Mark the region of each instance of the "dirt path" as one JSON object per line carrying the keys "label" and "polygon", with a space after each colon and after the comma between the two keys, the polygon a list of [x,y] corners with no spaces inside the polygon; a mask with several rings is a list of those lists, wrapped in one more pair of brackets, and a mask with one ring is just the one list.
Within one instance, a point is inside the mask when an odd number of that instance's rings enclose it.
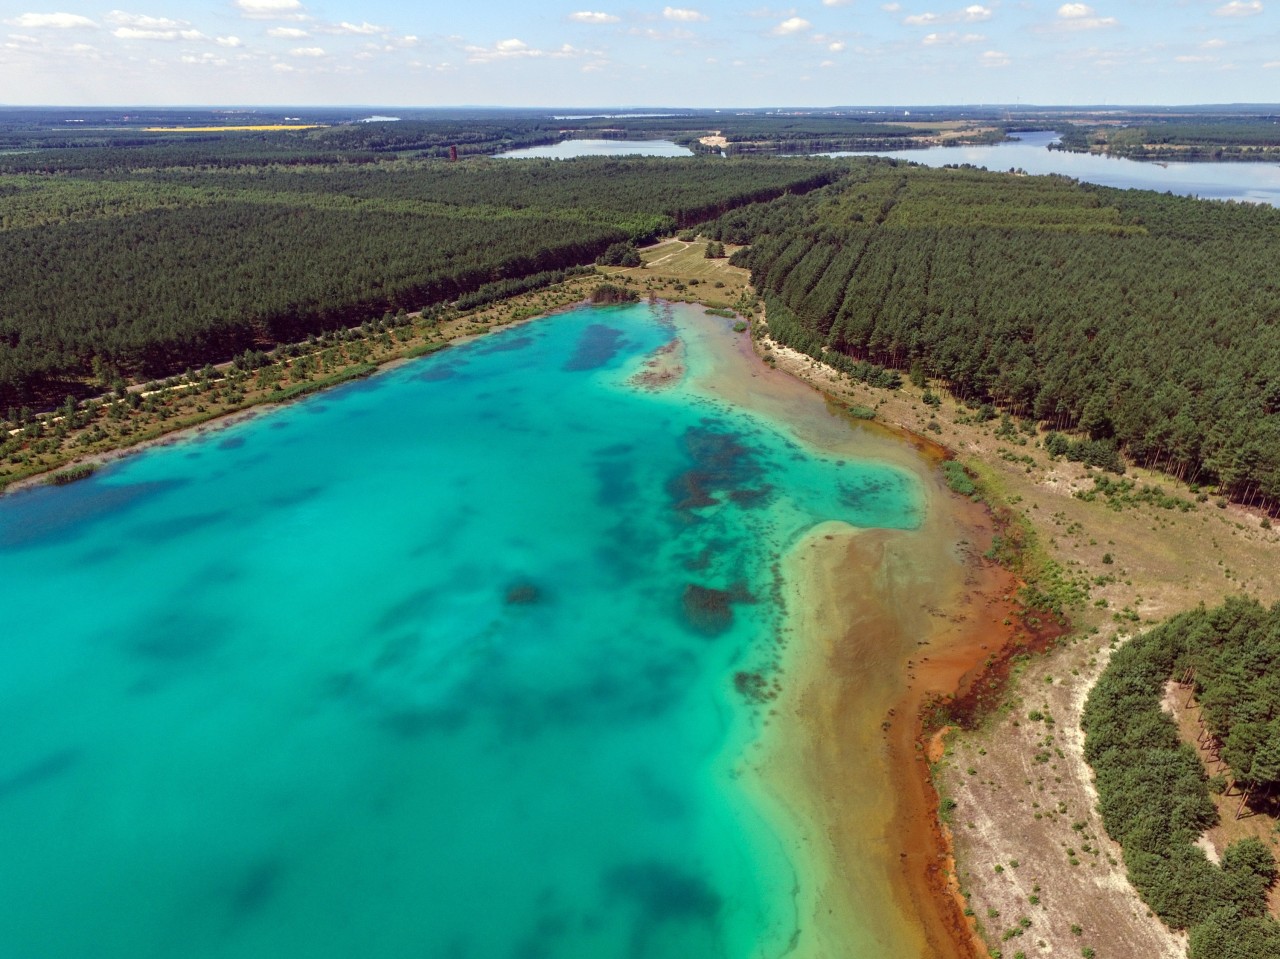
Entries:
{"label": "dirt path", "polygon": [[694,244],[684,241],[677,240],[670,242],[680,244],[680,249],[664,255],[664,256],[648,261],[646,265],[650,267],[654,267],[659,266],[676,256],[688,250]]}

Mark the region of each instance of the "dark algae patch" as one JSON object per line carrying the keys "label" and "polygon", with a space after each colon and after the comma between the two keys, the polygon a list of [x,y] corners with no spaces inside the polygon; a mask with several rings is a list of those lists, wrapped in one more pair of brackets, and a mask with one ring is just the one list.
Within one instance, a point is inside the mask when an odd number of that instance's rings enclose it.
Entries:
{"label": "dark algae patch", "polygon": [[12,795],[58,778],[68,772],[81,762],[83,757],[79,749],[66,748],[56,751],[17,770],[0,776],[0,801]]}
{"label": "dark algae patch", "polygon": [[573,354],[562,368],[567,372],[584,372],[601,368],[610,362],[621,350],[625,342],[624,332],[616,328],[597,323],[589,326],[585,329],[579,339]]}
{"label": "dark algae patch", "polygon": [[682,610],[684,621],[693,631],[704,636],[713,637],[728,631],[734,624],[734,605],[740,603],[755,603],[754,599],[744,586],[737,585],[729,589],[717,589],[691,583],[685,587],[682,598]]}
{"label": "dark algae patch", "polygon": [[718,504],[723,496],[743,506],[763,506],[769,499],[773,487],[765,481],[766,470],[756,449],[746,444],[742,436],[709,426],[688,429],[683,436],[683,442],[691,463],[690,468],[675,476],[668,482],[668,493],[678,511],[698,510]]}

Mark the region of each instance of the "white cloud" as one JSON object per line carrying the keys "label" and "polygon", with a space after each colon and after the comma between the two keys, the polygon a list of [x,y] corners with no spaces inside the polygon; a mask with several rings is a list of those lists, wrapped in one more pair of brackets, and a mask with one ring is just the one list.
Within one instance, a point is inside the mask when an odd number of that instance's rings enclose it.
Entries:
{"label": "white cloud", "polygon": [[575,22],[593,24],[607,24],[619,22],[620,18],[615,15],[602,12],[586,11],[578,11],[568,15],[568,19]]}
{"label": "white cloud", "polygon": [[[909,27],[932,27],[944,23],[977,23],[991,19],[992,9],[981,4],[971,4],[962,10],[954,10],[950,13],[915,13],[901,19]],[[885,9],[896,8],[897,4],[889,4]]]}
{"label": "white cloud", "polygon": [[291,27],[275,27],[267,30],[267,35],[275,38],[292,39],[297,39],[309,37],[311,35],[309,31],[304,29]]}
{"label": "white cloud", "polygon": [[853,1],[851,0],[822,0],[823,5],[830,7],[844,6]]}
{"label": "white cloud", "polygon": [[155,17],[139,14],[132,14],[118,10],[114,10],[107,14],[105,18],[108,22],[121,26],[127,26],[149,30],[172,30],[190,26],[189,21],[181,21],[160,17]]}
{"label": "white cloud", "polygon": [[686,8],[676,8],[668,6],[663,9],[663,16],[665,19],[682,22],[689,22],[706,21],[710,18],[697,10]]}
{"label": "white cloud", "polygon": [[791,17],[777,25],[772,32],[776,35],[784,36],[799,33],[811,29],[812,25],[809,21],[799,17]]}
{"label": "white cloud", "polygon": [[318,58],[326,55],[326,51],[320,47],[299,47],[291,50],[290,54],[295,57]]}
{"label": "white cloud", "polygon": [[600,60],[604,57],[601,51],[584,50],[576,48],[569,44],[563,44],[560,48],[550,51],[534,48],[518,38],[511,38],[498,42],[489,48],[470,45],[464,47],[469,63],[484,63],[503,60],[530,58],[568,59],[587,58]]}
{"label": "white cloud", "polygon": [[110,23],[118,25],[112,33],[117,39],[136,40],[171,41],[180,39],[191,41],[208,39],[201,31],[194,29],[188,21],[138,14],[134,14],[119,10],[113,10],[104,17]]}
{"label": "white cloud", "polygon": [[883,10],[890,13],[896,13],[901,9],[901,5],[895,1],[881,5]]}
{"label": "white cloud", "polygon": [[1218,49],[1227,46],[1227,41],[1219,38],[1213,38],[1202,42],[1199,46],[1203,49]]}
{"label": "white cloud", "polygon": [[230,48],[237,48],[242,46],[242,40],[238,37],[234,36],[216,37],[215,41],[218,45]]}
{"label": "white cloud", "polygon": [[668,42],[688,41],[695,38],[695,34],[688,29],[677,27],[664,31],[648,27],[643,28],[634,27],[627,30],[630,35],[640,37],[657,42]]}
{"label": "white cloud", "polygon": [[[929,26],[952,23],[967,22],[980,22],[990,19],[994,13],[991,8],[978,4],[972,4],[963,9],[942,14],[931,12],[909,15],[904,18],[903,23],[909,26]],[[897,8],[896,3],[885,7],[884,9]]]}
{"label": "white cloud", "polygon": [[300,0],[235,0],[235,5],[244,17],[254,19],[302,20],[307,18],[304,8]]}
{"label": "white cloud", "polygon": [[1174,58],[1177,63],[1204,63],[1216,61],[1216,57],[1205,55],[1181,55]]}
{"label": "white cloud", "polygon": [[953,31],[946,33],[929,33],[922,40],[923,45],[936,46],[952,46],[980,42],[986,39],[985,35],[973,33],[962,34]]}
{"label": "white cloud", "polygon": [[206,65],[221,67],[225,66],[229,63],[225,58],[221,57],[214,53],[206,52],[198,55],[188,54],[181,56],[180,61],[185,64]]}
{"label": "white cloud", "polygon": [[271,66],[273,70],[280,73],[288,73],[295,72],[295,67],[285,63],[276,63]]}
{"label": "white cloud", "polygon": [[1231,0],[1214,11],[1214,15],[1222,17],[1245,17],[1263,13],[1263,3],[1259,0]]}
{"label": "white cloud", "polygon": [[1266,62],[1262,65],[1264,69],[1280,69],[1280,60]]}
{"label": "white cloud", "polygon": [[364,36],[388,33],[387,28],[364,21],[358,25],[345,21],[335,24],[324,25],[318,29],[322,32],[332,34],[342,34]]}
{"label": "white cloud", "polygon": [[981,54],[980,61],[982,66],[990,68],[1010,66],[1011,60],[1005,53],[999,51],[989,50]]}
{"label": "white cloud", "polygon": [[4,21],[10,25],[22,28],[42,28],[65,29],[89,27],[95,27],[97,23],[86,17],[74,14],[62,13],[24,13],[17,17]]}
{"label": "white cloud", "polygon": [[828,46],[828,50],[832,52],[841,52],[846,48],[846,44],[842,41],[833,41]]}
{"label": "white cloud", "polygon": [[1057,28],[1067,30],[1090,30],[1115,26],[1118,22],[1115,17],[1098,17],[1091,6],[1083,3],[1067,3],[1060,6],[1057,12],[1058,17]]}
{"label": "white cloud", "polygon": [[147,29],[129,26],[121,26],[112,31],[113,36],[119,39],[132,40],[147,40],[170,41],[181,39],[190,41],[206,39],[204,34],[197,30],[191,29]]}

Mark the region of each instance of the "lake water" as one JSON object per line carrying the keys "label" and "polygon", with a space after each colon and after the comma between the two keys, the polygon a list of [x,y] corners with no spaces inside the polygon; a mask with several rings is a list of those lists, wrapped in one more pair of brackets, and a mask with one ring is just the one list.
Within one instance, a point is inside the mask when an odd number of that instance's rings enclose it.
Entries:
{"label": "lake water", "polygon": [[[1280,207],[1280,163],[1153,163],[1046,149],[1058,136],[1051,131],[1018,134],[1019,140],[986,146],[948,147],[873,153],[932,166],[967,163],[995,170],[1021,168],[1032,174],[1058,173],[1084,181],[1112,187],[1148,189],[1204,198],[1257,202]],[[668,140],[569,140],[553,145],[511,151],[497,156],[509,158],[550,158],[565,159],[584,156],[615,156],[630,155],[688,157],[693,152]],[[839,152],[824,155],[839,157],[870,154]]]}
{"label": "lake water", "polygon": [[[1204,198],[1258,202],[1280,207],[1280,164],[1269,163],[1187,162],[1154,163],[1047,149],[1048,144],[1059,139],[1055,132],[1018,133],[1020,140],[987,146],[944,147],[876,153],[935,167],[966,163],[994,170],[1023,169],[1032,174],[1058,173],[1087,182],[1113,187],[1146,189]],[[834,153],[830,156],[849,156],[866,154]]]}
{"label": "lake water", "polygon": [[[865,527],[914,528],[923,505],[916,479],[895,467],[832,458],[794,439],[786,424],[730,407],[698,388],[716,338],[688,334],[720,321],[689,307],[591,307],[502,332],[220,431],[131,457],[78,484],[0,498],[0,577],[6,596],[0,664],[0,954],[27,959],[234,959],[602,957],[783,957],[796,933],[796,875],[779,823],[769,821],[742,783],[745,752],[761,737],[764,710],[742,694],[742,675],[768,671],[777,657],[776,559],[814,524],[834,518]],[[676,338],[686,344],[684,379],[653,393],[632,382],[646,356]]]}
{"label": "lake water", "polygon": [[535,158],[567,159],[586,156],[626,156],[633,155],[663,157],[688,157],[694,155],[692,151],[669,140],[567,139],[556,144],[524,148],[496,154],[500,158],[526,159]]}

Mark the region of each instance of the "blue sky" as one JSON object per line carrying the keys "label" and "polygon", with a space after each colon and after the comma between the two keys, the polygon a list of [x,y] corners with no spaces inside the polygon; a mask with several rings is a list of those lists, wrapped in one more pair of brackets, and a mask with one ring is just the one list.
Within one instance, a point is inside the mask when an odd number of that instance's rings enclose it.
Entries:
{"label": "blue sky", "polygon": [[107,0],[103,2],[0,0],[0,102],[11,104],[323,104],[567,106],[638,105],[731,106],[988,103],[1179,103],[1280,101],[1280,0],[1098,0],[1090,3],[1029,0],[898,0],[816,0],[780,6],[725,0],[675,0],[680,6],[633,0],[214,0]]}

